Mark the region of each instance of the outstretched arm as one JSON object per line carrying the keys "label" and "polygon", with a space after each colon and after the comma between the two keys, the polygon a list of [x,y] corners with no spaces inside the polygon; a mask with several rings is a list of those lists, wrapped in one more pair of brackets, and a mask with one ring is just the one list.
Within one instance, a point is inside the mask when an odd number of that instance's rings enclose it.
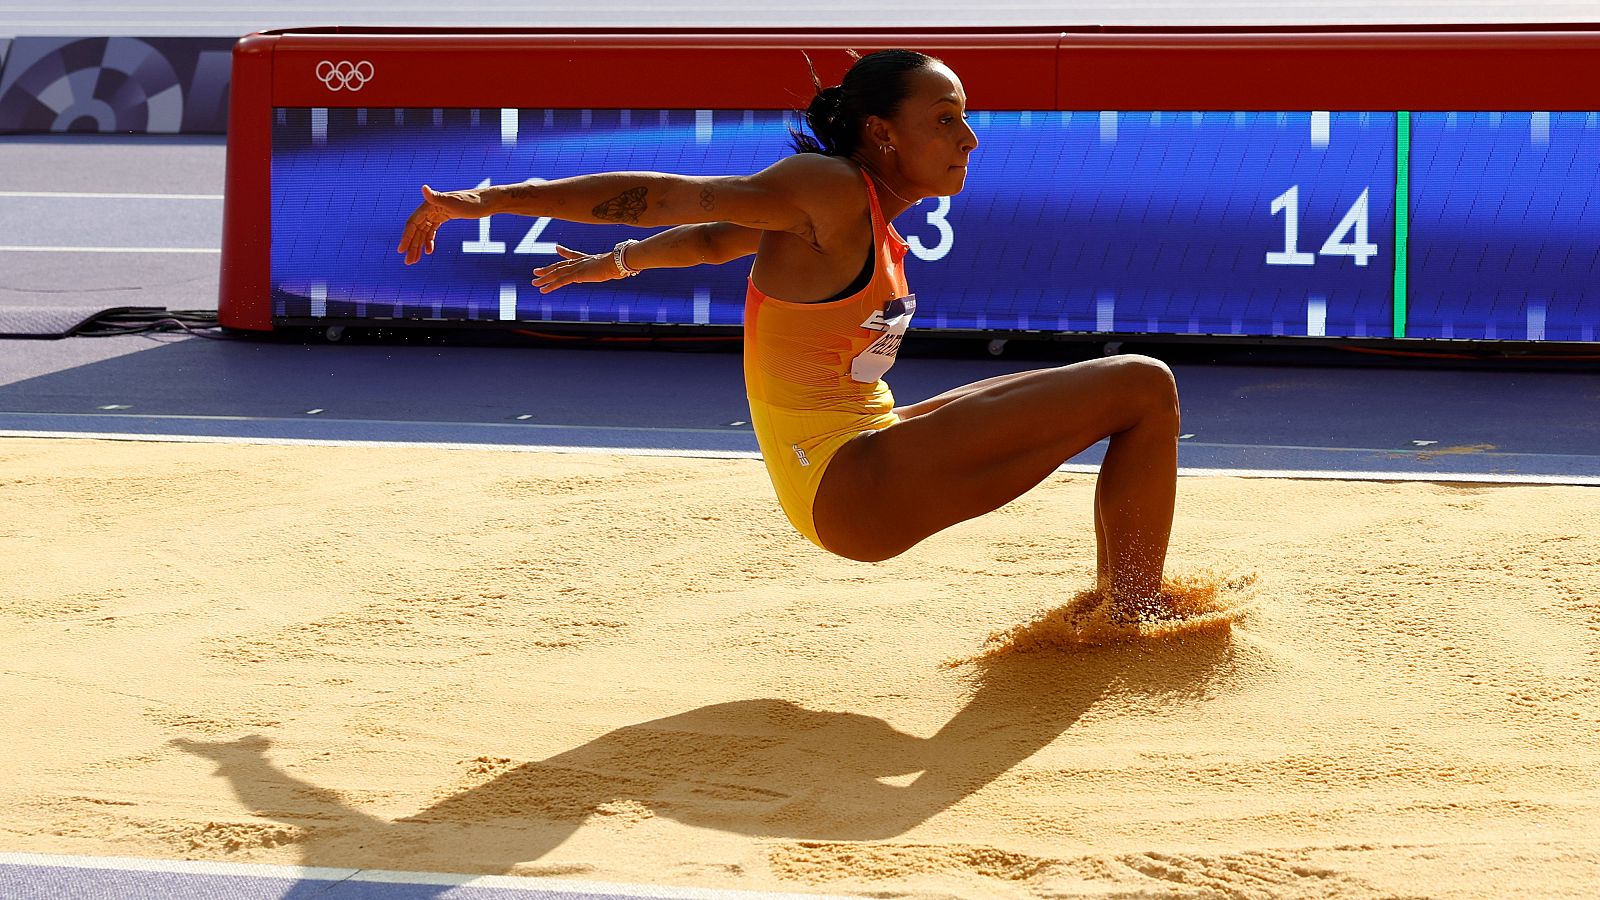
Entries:
{"label": "outstretched arm", "polygon": [[832,162],[812,154],[796,154],[749,176],[685,176],[648,172],[617,172],[450,192],[437,192],[423,184],[423,200],[408,220],[397,251],[405,254],[408,266],[433,249],[435,232],[445,222],[455,218],[477,218],[502,213],[556,218],[568,221],[598,224],[620,223],[644,227],[726,222],[752,229],[792,232],[814,242],[816,229],[814,213],[834,203],[841,172]]}
{"label": "outstretched arm", "polygon": [[[703,264],[720,264],[755,253],[760,240],[761,231],[726,222],[679,226],[630,244],[624,249],[624,260],[629,268],[636,270],[687,267]],[[589,255],[558,244],[557,251],[564,259],[533,270],[536,277],[532,284],[547,293],[570,284],[603,282],[623,277],[610,250]]]}

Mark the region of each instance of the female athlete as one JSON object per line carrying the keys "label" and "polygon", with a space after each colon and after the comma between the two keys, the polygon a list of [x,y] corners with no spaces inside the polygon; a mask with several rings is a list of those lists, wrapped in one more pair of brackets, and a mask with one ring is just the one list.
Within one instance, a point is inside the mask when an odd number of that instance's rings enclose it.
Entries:
{"label": "female athlete", "polygon": [[898,408],[883,379],[916,306],[901,267],[907,244],[889,223],[919,200],[960,193],[978,140],[966,121],[964,88],[956,74],[937,58],[906,50],[887,50],[858,58],[839,85],[818,90],[805,115],[813,136],[793,133],[796,153],[752,175],[692,177],[650,172],[617,172],[440,193],[425,185],[397,248],[409,265],[433,250],[437,230],[447,220],[509,213],[579,222],[677,227],[593,255],[559,247],[563,260],[533,271],[541,291],[634,275],[647,269],[723,263],[754,254],[745,307],[744,368],[753,426],[782,507],[796,528],[821,548],[853,560],[875,562],[896,556],[943,529],[999,508],[1044,480],[1064,461],[1109,436],[1094,495],[1098,587],[1124,613],[1147,609],[1157,600],[1174,511],[1179,406],[1173,374],[1149,356],[1124,355],[989,378]]}

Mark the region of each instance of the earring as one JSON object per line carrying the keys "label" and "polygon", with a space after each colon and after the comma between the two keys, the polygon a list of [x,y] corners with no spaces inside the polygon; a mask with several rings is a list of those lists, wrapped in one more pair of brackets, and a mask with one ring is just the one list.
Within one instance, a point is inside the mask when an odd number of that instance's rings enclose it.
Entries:
{"label": "earring", "polygon": [[891,145],[881,145],[880,148],[882,152],[886,153],[893,149]]}

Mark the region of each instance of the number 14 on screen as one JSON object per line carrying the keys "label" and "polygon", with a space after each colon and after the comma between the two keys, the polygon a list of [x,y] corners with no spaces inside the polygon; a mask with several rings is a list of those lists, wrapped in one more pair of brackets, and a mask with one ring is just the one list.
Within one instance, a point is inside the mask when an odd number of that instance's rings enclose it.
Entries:
{"label": "number 14 on screen", "polygon": [[[1320,253],[1325,256],[1351,256],[1357,266],[1365,266],[1370,258],[1378,253],[1377,245],[1369,241],[1369,188],[1363,191],[1322,245]],[[1267,251],[1265,259],[1266,265],[1285,265],[1308,266],[1315,264],[1315,254],[1298,250],[1299,232],[1299,185],[1294,185],[1272,201],[1271,211],[1274,216],[1285,212],[1283,251]]]}

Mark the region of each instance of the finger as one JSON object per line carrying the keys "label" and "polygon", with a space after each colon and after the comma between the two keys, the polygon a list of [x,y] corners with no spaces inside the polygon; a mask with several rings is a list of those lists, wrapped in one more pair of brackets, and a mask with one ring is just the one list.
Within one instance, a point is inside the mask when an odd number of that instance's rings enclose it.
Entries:
{"label": "finger", "polygon": [[425,253],[431,253],[434,242],[434,238],[438,227],[430,222],[424,225],[419,231],[416,242],[416,253],[419,259]]}
{"label": "finger", "polygon": [[572,279],[565,273],[559,273],[550,277],[540,289],[540,294],[546,294],[556,290],[568,284],[572,283]]}
{"label": "finger", "polygon": [[557,252],[569,259],[583,256],[584,254],[566,247],[558,243],[556,246]]}
{"label": "finger", "polygon": [[411,252],[420,236],[429,228],[430,222],[427,215],[426,205],[416,210],[408,220],[397,252],[407,252],[409,262],[415,259]]}
{"label": "finger", "polygon": [[404,252],[409,245],[416,226],[414,221],[408,220],[406,224],[401,238],[396,248],[396,252]]}
{"label": "finger", "polygon": [[425,239],[423,229],[419,228],[413,233],[412,238],[407,250],[407,254],[408,262],[414,263],[420,259],[422,243]]}
{"label": "finger", "polygon": [[562,261],[535,268],[531,272],[536,276],[543,278],[551,277],[570,264]]}
{"label": "finger", "polygon": [[581,260],[562,260],[533,270],[536,274],[543,272],[558,272],[566,270],[577,264]]}

